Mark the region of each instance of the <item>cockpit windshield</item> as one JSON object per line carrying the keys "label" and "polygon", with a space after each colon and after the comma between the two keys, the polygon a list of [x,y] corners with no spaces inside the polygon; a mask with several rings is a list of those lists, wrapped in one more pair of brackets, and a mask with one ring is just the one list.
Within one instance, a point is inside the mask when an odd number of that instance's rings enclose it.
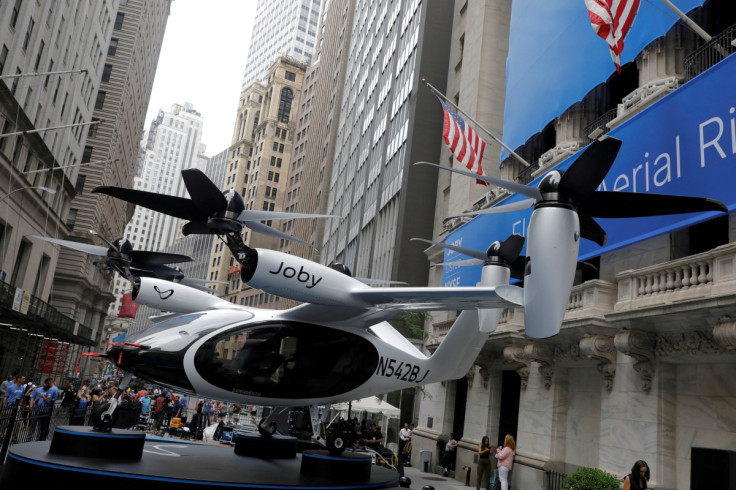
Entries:
{"label": "cockpit windshield", "polygon": [[352,390],[364,383],[374,373],[378,358],[377,350],[370,341],[353,333],[321,326],[288,322],[269,322],[232,329],[221,333],[206,341],[198,350],[195,356],[195,367],[204,379],[226,390],[249,395],[291,399],[332,396]]}
{"label": "cockpit windshield", "polygon": [[[168,320],[163,321],[129,337],[126,342],[141,344],[165,352],[176,352],[185,348],[199,338],[231,323],[219,318],[228,313],[231,317],[233,312],[213,311],[175,316]],[[247,312],[239,311],[239,315],[235,321],[240,322],[251,319],[253,315]]]}

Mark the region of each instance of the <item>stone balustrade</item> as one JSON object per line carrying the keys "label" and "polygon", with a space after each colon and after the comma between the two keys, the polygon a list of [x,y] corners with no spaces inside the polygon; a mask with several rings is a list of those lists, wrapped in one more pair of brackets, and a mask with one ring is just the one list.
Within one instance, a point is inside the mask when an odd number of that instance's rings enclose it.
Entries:
{"label": "stone balustrade", "polygon": [[623,312],[645,307],[659,306],[725,294],[732,294],[736,285],[736,243],[718,247],[710,251],[639,269],[623,271],[616,276],[618,284],[618,299],[614,307],[614,312]]}
{"label": "stone balustrade", "polygon": [[615,284],[602,280],[590,280],[580,285],[573,287],[571,294],[570,301],[563,321],[578,320],[584,318],[602,318],[608,313],[612,313],[616,298],[617,288]]}

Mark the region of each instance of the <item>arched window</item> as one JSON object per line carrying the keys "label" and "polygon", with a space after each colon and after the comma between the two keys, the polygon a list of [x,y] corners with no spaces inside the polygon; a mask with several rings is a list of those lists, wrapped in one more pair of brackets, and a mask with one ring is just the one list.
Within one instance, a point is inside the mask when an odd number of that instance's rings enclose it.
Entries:
{"label": "arched window", "polygon": [[293,92],[291,88],[285,86],[281,91],[278,114],[278,121],[288,123],[290,114],[293,97]]}

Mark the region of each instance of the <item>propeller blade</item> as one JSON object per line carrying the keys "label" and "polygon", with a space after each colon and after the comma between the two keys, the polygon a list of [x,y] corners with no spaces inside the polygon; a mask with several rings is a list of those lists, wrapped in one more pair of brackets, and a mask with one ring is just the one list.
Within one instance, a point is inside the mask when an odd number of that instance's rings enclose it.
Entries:
{"label": "propeller blade", "polygon": [[277,220],[282,219],[311,218],[342,218],[337,215],[315,214],[287,213],[289,212],[262,211],[260,210],[244,210],[237,219],[242,222],[251,221]]}
{"label": "propeller blade", "polygon": [[510,264],[514,263],[521,253],[525,242],[525,238],[518,234],[511,234],[501,245],[499,249],[499,256],[505,261]]}
{"label": "propeller blade", "polygon": [[203,214],[197,207],[192,200],[178,197],[137,190],[123,188],[110,186],[100,186],[95,188],[92,192],[105,194],[118,199],[128,202],[165,214],[182,219],[198,221],[206,220],[208,214]]}
{"label": "propeller blade", "polygon": [[480,251],[472,249],[449,244],[441,242],[436,242],[419,238],[411,238],[412,241],[420,241],[438,246],[461,253],[462,254],[480,260],[484,262],[487,260],[487,256],[485,252]]}
{"label": "propeller blade", "polygon": [[186,285],[195,284],[224,284],[226,285],[230,283],[226,281],[207,280],[209,279],[193,278],[185,277],[179,282]]}
{"label": "propeller blade", "polygon": [[603,247],[607,241],[607,234],[603,229],[591,216],[578,213],[580,225],[580,232],[582,237],[592,241]]}
{"label": "propeller blade", "polygon": [[460,216],[470,216],[492,214],[497,214],[522,210],[527,209],[535,205],[537,201],[534,199],[528,199],[508,204],[500,205],[471,212],[461,214],[457,216],[452,216],[445,219],[449,219]]}
{"label": "propeller blade", "polygon": [[99,238],[104,242],[112,249],[118,251],[116,246],[111,242],[103,236],[94,230],[89,230],[90,234],[91,234],[98,237]]}
{"label": "propeller blade", "polygon": [[524,275],[526,264],[527,256],[521,255],[509,265],[510,269],[511,278],[516,279],[522,281],[524,280]]}
{"label": "propeller blade", "polygon": [[106,256],[108,251],[107,248],[95,245],[52,238],[35,235],[30,235],[30,238],[35,238],[53,243],[83,252],[85,253],[102,256]]}
{"label": "propeller blade", "polygon": [[609,171],[615,160],[622,143],[620,139],[605,137],[591,143],[563,174],[558,187],[560,192],[574,198],[579,202],[583,202],[591,196]]}
{"label": "propeller blade", "polygon": [[199,169],[186,169],[181,172],[184,183],[195,206],[200,212],[206,216],[210,216],[227,208],[228,203],[221,190]]}
{"label": "propeller blade", "polygon": [[217,234],[213,230],[208,227],[206,221],[191,221],[182,226],[182,233],[186,236],[193,234]]}
{"label": "propeller blade", "polygon": [[184,262],[189,262],[193,260],[191,257],[184,255],[158,252],[148,251],[134,251],[136,250],[130,252],[131,260],[140,265],[161,265]]}
{"label": "propeller blade", "polygon": [[451,262],[446,262],[434,264],[431,265],[438,266],[474,266],[482,264],[486,261],[474,258],[469,259],[465,259]]}
{"label": "propeller blade", "polygon": [[494,178],[489,177],[471,172],[444,166],[428,162],[417,162],[413,165],[427,165],[450,171],[492,184],[537,200],[542,200],[542,196],[538,188]]}
{"label": "propeller blade", "polygon": [[129,269],[131,273],[131,274],[137,277],[147,277],[158,278],[158,276],[153,272],[148,270],[136,268],[131,268]]}
{"label": "propeller blade", "polygon": [[638,217],[712,211],[728,212],[728,208],[719,201],[706,198],[655,194],[605,191],[596,191],[592,196],[579,206],[579,211],[594,217],[607,218]]}
{"label": "propeller blade", "polygon": [[252,230],[259,233],[283,239],[296,242],[301,243],[310,247],[315,248],[310,243],[296,238],[283,232],[277,230],[273,228],[258,221],[249,221],[244,224]]}

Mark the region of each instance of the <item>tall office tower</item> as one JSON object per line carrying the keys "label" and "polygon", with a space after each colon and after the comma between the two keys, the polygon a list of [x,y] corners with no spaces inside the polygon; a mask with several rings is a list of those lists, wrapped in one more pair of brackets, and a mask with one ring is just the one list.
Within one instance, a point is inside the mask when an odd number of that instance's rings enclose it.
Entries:
{"label": "tall office tower", "polygon": [[300,62],[309,63],[315,50],[320,11],[321,0],[259,0],[253,29],[242,87],[244,89],[254,82],[263,82],[270,66],[280,56],[287,56]]}
{"label": "tall office tower", "polygon": [[[199,159],[203,151],[201,137],[204,120],[189,102],[183,105],[174,104],[169,111],[160,111],[144,135],[133,188],[145,191],[182,197],[189,197],[181,175],[182,169],[201,168],[207,159]],[[161,250],[173,244],[176,238],[180,224],[179,219],[138,206],[126,227],[126,236],[136,248],[148,250]]]}
{"label": "tall office tower", "polygon": [[[106,245],[88,232],[93,229],[111,241],[119,238],[130,215],[128,210],[132,208],[123,202],[104,195],[92,194],[91,190],[100,185],[129,187],[132,183],[140,137],[151,92],[170,9],[170,1],[142,0],[131,0],[120,3],[118,12],[113,15],[112,32],[98,79],[99,89],[96,96],[92,121],[100,123],[89,127],[81,159],[77,184],[78,193],[72,202],[67,222],[71,232],[68,239],[76,241]],[[54,304],[63,311],[74,312],[78,319],[89,323],[91,327],[101,328],[112,296],[112,274],[91,264],[98,258],[62,247],[54,281]]]}
{"label": "tall office tower", "polygon": [[327,212],[344,217],[342,223],[335,220],[326,223],[321,259],[323,263],[343,262],[358,276],[405,281],[415,286],[427,283],[427,263],[422,246],[408,240],[413,237],[430,237],[432,232],[437,171],[411,165],[417,161],[439,161],[443,118],[442,111],[435,97],[419,81],[424,77],[443,91],[446,81],[453,12],[450,2],[390,1],[371,2],[364,0],[356,3],[347,68],[348,77],[342,97],[335,158],[331,175]]}
{"label": "tall office tower", "polygon": [[66,308],[60,312],[48,303],[56,304],[56,290],[52,290],[52,283],[60,252],[57,246],[29,238],[29,235],[47,235],[65,238],[70,232],[69,222],[74,220],[71,201],[80,188],[80,163],[83,157],[88,127],[73,124],[90,122],[104,69],[105,50],[114,32],[114,21],[118,2],[111,0],[96,2],[35,2],[15,0],[0,3],[0,172],[0,284],[5,292],[0,303],[0,346],[16,346],[12,349],[0,348],[0,376],[11,372],[24,372],[29,378],[39,371],[38,355],[48,343],[44,336],[65,342],[66,361],[52,362],[44,372],[54,376],[64,371],[71,356],[85,345],[92,345],[99,324],[96,318],[84,309]]}
{"label": "tall office tower", "polygon": [[[340,105],[343,95],[349,52],[355,0],[333,0],[324,5],[315,55],[312,63],[307,69],[294,142],[294,150],[289,168],[290,174],[286,190],[285,211],[324,214],[327,207],[330,178],[336,145]],[[280,250],[319,262],[325,224],[323,219],[295,219],[281,224],[281,230],[309,243],[311,247],[292,241],[281,241]],[[283,298],[277,306],[285,308],[293,303]]]}
{"label": "tall office tower", "polygon": [[[293,135],[297,124],[295,120],[301,98],[304,75],[307,66],[282,55],[269,68],[265,84],[255,82],[242,91],[228,160],[225,188],[234,188],[242,195],[246,209],[256,210],[283,211],[286,183],[289,178],[289,163],[292,158]],[[230,282],[229,286],[218,288],[225,292],[227,300],[241,304],[262,304],[275,302],[277,297],[249,289],[242,290],[245,286],[240,280],[239,267],[222,241],[214,241],[208,279]],[[274,249],[279,245],[279,239],[244,229],[243,236],[245,244],[251,247]],[[281,224],[277,222],[266,222],[279,230]]]}
{"label": "tall office tower", "polygon": [[[186,278],[203,279],[207,277],[208,267],[213,241],[217,239],[212,235],[192,235],[184,236],[178,233],[174,243],[160,250],[162,252],[185,255],[191,257],[192,261],[172,265],[179,268]],[[132,287],[129,282],[117,276],[114,290],[115,300],[110,306],[108,314],[109,321],[106,325],[106,336],[113,339],[121,332],[125,332],[129,335],[144,329],[151,325],[150,317],[160,315],[161,312],[145,305],[140,306],[134,318],[118,318],[124,293],[130,291]],[[216,186],[222,188],[224,184],[227,161],[228,150],[224,150],[211,158],[200,155],[200,163],[198,167],[205,173]]]}

